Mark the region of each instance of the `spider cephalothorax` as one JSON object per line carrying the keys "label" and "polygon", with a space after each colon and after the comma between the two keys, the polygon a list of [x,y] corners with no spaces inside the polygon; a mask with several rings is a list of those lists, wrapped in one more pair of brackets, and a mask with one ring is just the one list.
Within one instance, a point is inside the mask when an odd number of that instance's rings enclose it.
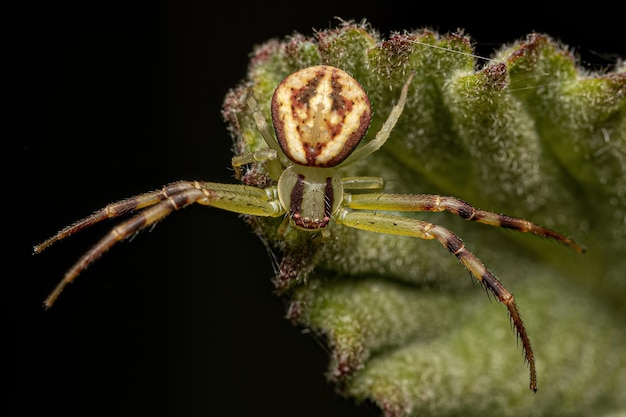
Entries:
{"label": "spider cephalothorax", "polygon": [[[335,223],[367,231],[437,240],[454,255],[469,272],[507,308],[518,336],[522,343],[525,358],[530,368],[530,388],[536,392],[537,384],[534,356],[529,338],[512,294],[500,282],[464,244],[460,238],[442,226],[385,212],[420,211],[435,212],[448,211],[468,220],[551,238],[580,252],[585,250],[568,237],[527,221],[477,209],[464,201],[455,197],[423,194],[389,194],[380,192],[383,179],[371,177],[341,177],[341,167],[367,158],[385,143],[403,110],[412,76],[408,75],[397,103],[380,129],[371,141],[359,144],[369,126],[371,115],[369,98],[361,85],[342,69],[321,65],[302,69],[286,77],[276,88],[271,105],[272,120],[276,135],[271,132],[253,97],[248,100],[249,107],[268,148],[234,157],[232,163],[235,168],[254,162],[267,162],[277,184],[262,188],[240,184],[227,184],[198,181],[179,181],[166,185],[161,189],[113,203],[59,232],[33,249],[38,254],[53,243],[100,221],[136,211],[135,215],[114,228],[73,265],[45,302],[45,307],[51,307],[66,285],[70,283],[90,264],[115,244],[155,224],[174,211],[196,203],[253,216],[277,217],[286,215],[291,226],[304,231],[325,231]],[[359,193],[350,193],[358,188]]]}

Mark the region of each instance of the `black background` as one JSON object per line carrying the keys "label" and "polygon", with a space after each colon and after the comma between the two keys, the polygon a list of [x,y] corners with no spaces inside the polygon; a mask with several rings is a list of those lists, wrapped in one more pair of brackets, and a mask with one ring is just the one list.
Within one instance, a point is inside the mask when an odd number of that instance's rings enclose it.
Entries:
{"label": "black background", "polygon": [[9,168],[3,201],[5,232],[1,312],[3,349],[0,373],[5,386],[0,395],[0,415],[7,416],[47,414],[67,416],[127,415],[234,416],[262,413],[275,416],[372,416],[378,413],[372,405],[357,405],[336,395],[324,377],[328,355],[317,341],[284,320],[284,302],[273,294],[271,264],[263,246],[236,214],[195,206],[174,214],[152,231],[113,249],[69,287],[51,310],[43,311],[42,301],[72,263],[111,226],[111,222],[77,235],[37,256],[31,256],[31,247],[64,226],[111,201],[139,193],[180,178],[232,182],[230,140],[220,113],[224,93],[245,77],[249,54],[254,46],[272,38],[335,26],[338,17],[360,21],[365,18],[386,37],[391,31],[427,27],[444,32],[463,27],[478,45],[478,54],[487,55],[500,44],[520,38],[533,30],[548,33],[574,48],[586,64],[596,69],[608,66],[620,55],[625,56],[619,12],[597,2],[584,10],[517,2],[514,9],[484,2],[466,2],[462,5],[380,2],[375,6],[345,2],[218,2],[152,2],[86,1],[25,4],[14,10],[6,9],[5,66],[12,74],[4,82],[9,88],[8,133],[4,141],[4,165]]}

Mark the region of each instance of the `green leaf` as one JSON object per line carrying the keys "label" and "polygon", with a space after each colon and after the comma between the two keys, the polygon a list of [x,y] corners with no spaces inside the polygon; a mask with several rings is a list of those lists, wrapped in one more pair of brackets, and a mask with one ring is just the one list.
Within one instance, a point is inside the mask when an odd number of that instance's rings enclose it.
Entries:
{"label": "green leaf", "polygon": [[[275,86],[292,71],[315,64],[334,65],[347,71],[363,84],[373,105],[374,118],[364,141],[372,139],[389,113],[410,73],[414,73],[405,110],[386,145],[366,160],[352,165],[343,174],[384,177],[387,192],[454,195],[480,208],[527,219],[575,238],[588,248],[584,256],[550,241],[462,220],[450,214],[420,213],[406,214],[450,228],[516,296],[537,356],[539,391],[535,396],[528,389],[528,373],[503,305],[490,301],[446,248],[425,240],[370,233],[333,225],[329,238],[283,227],[280,219],[246,218],[281,261],[276,279],[277,290],[289,300],[288,317],[299,327],[306,328],[323,337],[331,351],[327,375],[341,395],[377,404],[385,416],[498,416],[535,414],[557,416],[615,415],[626,412],[626,364],[625,346],[626,278],[626,73],[624,65],[606,73],[592,73],[579,67],[569,50],[546,35],[533,33],[498,52],[494,59],[481,65],[475,61],[469,37],[461,33],[441,35],[428,31],[397,33],[384,40],[369,25],[344,22],[332,29],[319,31],[310,37],[298,34],[258,46],[251,60],[249,77],[229,92],[224,103],[224,114],[239,154],[266,147],[246,106],[246,97],[252,93],[269,121],[269,102]],[[250,165],[242,178],[246,183],[263,187],[271,183],[264,163]]]}

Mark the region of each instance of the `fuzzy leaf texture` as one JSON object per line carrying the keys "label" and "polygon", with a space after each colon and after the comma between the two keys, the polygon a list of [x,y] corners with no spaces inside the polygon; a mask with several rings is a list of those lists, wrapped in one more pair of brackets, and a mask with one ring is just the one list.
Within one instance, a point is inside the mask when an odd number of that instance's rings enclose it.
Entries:
{"label": "fuzzy leaf texture", "polygon": [[[238,155],[266,147],[244,100],[253,93],[268,121],[271,95],[280,81],[295,70],[319,63],[343,68],[361,82],[369,94],[375,116],[364,141],[372,139],[396,102],[409,73],[415,73],[403,114],[386,144],[365,161],[350,165],[343,174],[384,177],[386,193],[427,193],[456,196],[482,209],[527,219],[570,236],[587,247],[584,255],[546,239],[466,221],[448,213],[402,213],[452,229],[515,296],[536,353],[539,388],[537,395],[528,390],[528,371],[504,306],[489,297],[447,250],[434,241],[372,233],[332,224],[330,238],[281,227],[281,219],[246,218],[277,257],[276,291],[289,300],[288,317],[298,327],[310,329],[327,344],[331,353],[327,375],[340,395],[377,404],[383,416],[510,416],[514,415],[595,416],[626,414],[625,298],[626,294],[626,72],[623,64],[600,74],[581,69],[568,48],[546,35],[534,33],[502,49],[488,62],[477,62],[468,36],[459,33],[442,36],[427,30],[393,34],[385,40],[366,23],[341,22],[337,27],[308,36],[297,34],[257,46],[251,58],[248,79],[228,92],[223,109]],[[264,163],[247,166],[242,181],[263,187],[269,182]]]}

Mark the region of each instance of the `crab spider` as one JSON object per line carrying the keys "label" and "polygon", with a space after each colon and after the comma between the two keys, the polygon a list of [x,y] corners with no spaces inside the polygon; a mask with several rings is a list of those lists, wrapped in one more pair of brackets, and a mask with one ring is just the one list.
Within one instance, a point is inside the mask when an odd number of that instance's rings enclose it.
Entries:
{"label": "crab spider", "polygon": [[[522,343],[525,360],[530,367],[530,389],[537,391],[535,360],[530,340],[513,296],[454,233],[439,225],[391,214],[384,211],[402,211],[451,212],[465,219],[551,238],[582,253],[584,248],[565,236],[525,220],[480,210],[458,198],[434,195],[389,194],[370,191],[382,188],[382,179],[370,177],[341,178],[340,170],[343,166],[366,158],[383,146],[403,111],[412,76],[408,77],[398,100],[381,129],[371,141],[358,147],[369,126],[372,112],[368,96],[361,85],[343,70],[329,66],[321,65],[303,69],[286,77],[276,88],[271,103],[271,114],[275,135],[271,131],[255,100],[251,96],[248,103],[258,129],[269,147],[254,153],[235,156],[231,164],[236,169],[253,162],[266,161],[275,184],[264,188],[240,184],[227,184],[198,181],[182,181],[171,183],[160,189],[113,203],[57,233],[34,248],[34,253],[40,253],[50,245],[100,221],[133,212],[138,213],[115,227],[79,259],[70,269],[45,301],[45,308],[51,307],[64,288],[92,263],[114,245],[153,225],[175,211],[196,203],[247,215],[271,217],[287,216],[290,226],[304,231],[325,233],[335,223],[366,231],[436,240],[449,250],[471,274],[507,308],[516,332]],[[356,189],[367,191],[351,194]]]}

